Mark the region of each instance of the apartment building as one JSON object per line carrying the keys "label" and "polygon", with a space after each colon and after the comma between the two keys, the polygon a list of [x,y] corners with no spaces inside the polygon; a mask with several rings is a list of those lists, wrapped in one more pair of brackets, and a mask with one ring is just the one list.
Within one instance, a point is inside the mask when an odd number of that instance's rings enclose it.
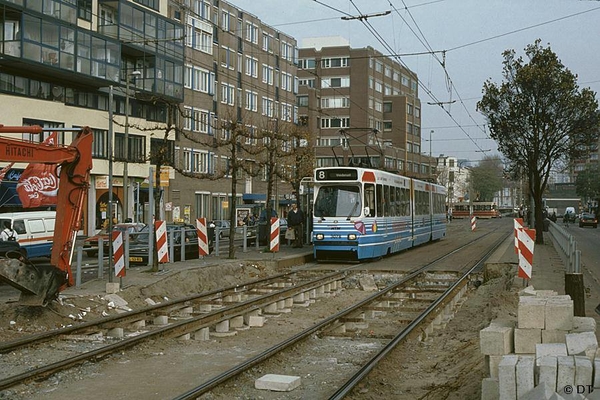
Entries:
{"label": "apartment building", "polygon": [[[93,233],[107,216],[108,190],[112,185],[114,210],[118,219],[132,218],[138,221],[150,212],[139,205],[147,201],[147,181],[152,148],[157,145],[167,118],[168,104],[177,104],[183,100],[183,75],[184,57],[183,24],[167,16],[167,3],[157,1],[127,1],[9,0],[0,0],[0,123],[7,126],[38,125],[48,128],[91,127],[94,133],[93,155],[94,159],[90,190],[84,213],[84,234]],[[19,208],[21,204],[14,192],[14,185],[25,165],[15,164],[9,174],[12,180],[4,180],[0,189],[0,210],[7,211]],[[70,132],[59,132],[59,144],[69,144],[73,138]],[[46,135],[23,135],[23,139],[41,143]],[[124,197],[130,199],[127,207],[122,206]],[[128,170],[127,182],[123,180],[124,170]],[[115,118],[108,118],[111,107]],[[175,136],[166,138],[172,143]],[[0,167],[8,164],[0,160]],[[114,158],[110,154],[111,144]]]}
{"label": "apartment building", "polygon": [[299,53],[299,89],[298,102],[301,122],[317,133],[315,137],[315,153],[317,166],[358,165],[376,167],[419,178],[430,178],[433,165],[427,155],[422,154],[421,105],[418,94],[418,77],[403,65],[371,47],[354,49],[341,37],[311,38],[303,41]]}
{"label": "apartment building", "polygon": [[[266,150],[258,154],[244,153],[242,147],[250,146],[260,149],[264,144],[264,131],[283,131],[298,122],[297,93],[297,45],[295,39],[265,24],[256,16],[248,13],[225,1],[195,1],[193,6],[183,10],[173,9],[173,17],[178,16],[185,28],[184,101],[182,105],[182,134],[179,135],[175,151],[175,179],[169,183],[174,220],[194,221],[198,216],[213,219],[227,219],[236,206],[261,207],[266,203],[268,178],[264,169],[257,175],[238,172],[235,199],[231,199],[233,191],[230,164],[231,146],[226,144],[234,134],[232,126],[243,126],[245,133],[236,156],[249,162],[260,161],[266,154]],[[271,199],[278,199],[274,204],[283,211],[292,190],[290,183],[276,182]]]}

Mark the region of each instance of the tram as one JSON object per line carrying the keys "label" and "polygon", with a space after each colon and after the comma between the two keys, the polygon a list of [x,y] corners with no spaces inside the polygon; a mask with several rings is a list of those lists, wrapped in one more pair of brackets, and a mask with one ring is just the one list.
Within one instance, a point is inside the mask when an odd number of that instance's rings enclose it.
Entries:
{"label": "tram", "polygon": [[[478,218],[484,219],[495,218],[500,216],[497,206],[494,202],[478,202],[476,201],[471,203],[469,202],[462,202],[454,203],[452,207],[452,218],[455,219],[469,218],[471,214]],[[472,214],[471,211],[471,205],[472,207]]]}
{"label": "tram", "polygon": [[335,260],[358,261],[381,257],[431,241],[438,240],[446,236],[446,187],[421,181],[380,170],[356,167],[328,167],[314,169],[313,231],[312,235],[315,260]]}

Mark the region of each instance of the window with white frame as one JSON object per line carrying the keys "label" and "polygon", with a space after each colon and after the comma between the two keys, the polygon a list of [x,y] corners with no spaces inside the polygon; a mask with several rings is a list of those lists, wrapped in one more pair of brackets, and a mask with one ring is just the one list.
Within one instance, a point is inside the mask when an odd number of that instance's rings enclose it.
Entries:
{"label": "window with white frame", "polygon": [[230,28],[230,23],[231,17],[230,13],[226,11],[222,11],[221,18],[221,27],[223,31],[228,32]]}
{"label": "window with white frame", "polygon": [[326,118],[322,118],[321,121],[321,128],[346,128],[350,127],[350,118],[348,117],[330,117]]}
{"label": "window with white frame", "polygon": [[281,41],[281,58],[286,60],[291,61],[293,57],[293,46],[285,41]]}
{"label": "window with white frame", "polygon": [[245,70],[246,75],[254,77],[258,77],[258,59],[248,56],[246,56],[246,72]]}
{"label": "window with white frame", "polygon": [[392,121],[384,121],[383,124],[383,130],[386,131],[391,131],[392,129]]}
{"label": "window with white frame", "polygon": [[384,68],[384,73],[386,77],[391,77],[392,75],[392,71],[390,67],[386,66]]}
{"label": "window with white frame", "polygon": [[392,90],[391,86],[387,85],[384,85],[384,95],[388,96],[392,94]]}
{"label": "window with white frame", "polygon": [[407,103],[407,114],[409,115],[413,115],[413,105],[409,103]]}
{"label": "window with white frame", "polygon": [[400,77],[400,74],[396,71],[394,69],[393,74],[393,80],[395,81],[399,81]]}
{"label": "window with white frame", "polygon": [[293,88],[293,78],[291,74],[283,72],[281,72],[281,89],[287,91],[291,92]]}
{"label": "window with white frame", "polygon": [[230,105],[234,105],[235,97],[235,86],[226,83],[222,83],[221,86],[222,89],[221,94],[221,103],[222,103]]}
{"label": "window with white frame", "polygon": [[375,68],[376,72],[380,72],[379,73],[383,72],[383,64],[379,61],[375,61]]}
{"label": "window with white frame", "polygon": [[304,69],[315,69],[316,67],[316,61],[314,58],[310,58],[308,59],[300,59],[299,62],[299,68]]}
{"label": "window with white frame", "polygon": [[259,32],[258,26],[251,22],[247,21],[246,24],[246,33],[245,38],[246,40],[255,44],[258,44],[258,40]]}
{"label": "window with white frame", "polygon": [[272,53],[273,51],[273,36],[267,32],[263,32],[262,36],[263,40],[262,45],[262,50]]}
{"label": "window with white frame", "polygon": [[412,134],[413,132],[413,124],[411,123],[407,123],[407,127],[406,129],[408,134]]}
{"label": "window with white frame", "polygon": [[415,116],[416,118],[420,118],[420,108],[416,107],[415,108]]}
{"label": "window with white frame", "polygon": [[273,85],[274,83],[274,68],[268,65],[264,64],[262,64],[262,81],[263,83],[267,83],[269,85]]}
{"label": "window with white frame", "polygon": [[349,75],[344,77],[333,77],[323,78],[321,82],[322,82],[322,88],[331,88],[350,87],[350,79]]}
{"label": "window with white frame", "polygon": [[257,92],[246,90],[246,109],[249,110],[256,112],[257,110],[258,95]]}
{"label": "window with white frame", "polygon": [[412,79],[410,87],[412,91],[415,92],[417,91],[417,81],[413,80]]}
{"label": "window with white frame", "polygon": [[408,88],[409,84],[409,78],[403,75],[402,74],[401,81],[401,82],[403,86],[407,86]]}
{"label": "window with white frame", "polygon": [[372,89],[374,88],[374,78],[370,76],[369,79],[369,88]]}
{"label": "window with white frame", "polygon": [[257,130],[255,126],[247,125],[246,128],[247,135],[245,140],[245,144],[250,145],[255,145],[259,142],[258,141],[256,137],[256,132]]}
{"label": "window with white frame", "polygon": [[382,91],[382,83],[380,81],[376,80],[375,83],[375,88],[376,92],[377,92],[381,93]]}
{"label": "window with white frame", "polygon": [[382,112],[382,102],[375,100],[374,105],[374,107],[375,111],[380,112]]}
{"label": "window with white frame", "polygon": [[369,97],[368,102],[368,107],[369,109],[373,109],[374,104],[374,100],[373,97]]}
{"label": "window with white frame", "polygon": [[185,65],[185,87],[193,90],[203,92],[203,93],[214,94],[214,73],[207,70],[189,65]]}
{"label": "window with white frame", "polygon": [[293,114],[293,105],[291,104],[285,103],[281,103],[281,118],[283,121],[292,122]]}
{"label": "window with white frame", "polygon": [[213,53],[213,49],[212,26],[208,23],[197,18],[189,16],[187,20],[186,31],[186,45],[196,50],[209,54]]}
{"label": "window with white frame", "polygon": [[211,21],[211,5],[209,1],[203,0],[194,0],[193,5],[194,13],[199,16],[203,19],[207,21]]}
{"label": "window with white frame", "polygon": [[349,65],[349,58],[347,57],[334,57],[330,58],[324,58],[321,60],[321,64],[322,68],[333,68],[348,67]]}
{"label": "window with white frame", "polygon": [[262,99],[262,115],[265,115],[269,117],[274,117],[275,115],[275,108],[274,110],[275,103],[272,99],[264,97]]}
{"label": "window with white frame", "polygon": [[224,46],[222,46],[221,51],[221,56],[220,58],[221,66],[233,70],[235,66],[234,63],[235,65],[236,52],[229,48]]}
{"label": "window with white frame", "polygon": [[309,78],[311,79],[299,79],[299,86],[306,86],[312,88],[316,87],[315,86],[315,79],[313,78]]}
{"label": "window with white frame", "polygon": [[347,97],[322,97],[321,100],[321,107],[324,108],[348,108],[350,104],[349,98]]}

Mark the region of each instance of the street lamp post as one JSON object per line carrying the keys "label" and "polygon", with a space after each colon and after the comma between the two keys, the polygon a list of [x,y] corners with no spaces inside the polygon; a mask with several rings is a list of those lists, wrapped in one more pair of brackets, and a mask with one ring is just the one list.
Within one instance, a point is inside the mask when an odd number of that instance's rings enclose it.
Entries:
{"label": "street lamp post", "polygon": [[129,202],[128,195],[129,193],[128,174],[129,144],[128,146],[129,134],[129,84],[130,76],[135,78],[136,77],[141,76],[141,72],[136,70],[132,72],[126,76],[125,111],[125,124],[124,147],[124,154],[123,177],[123,204],[124,220],[129,218]]}

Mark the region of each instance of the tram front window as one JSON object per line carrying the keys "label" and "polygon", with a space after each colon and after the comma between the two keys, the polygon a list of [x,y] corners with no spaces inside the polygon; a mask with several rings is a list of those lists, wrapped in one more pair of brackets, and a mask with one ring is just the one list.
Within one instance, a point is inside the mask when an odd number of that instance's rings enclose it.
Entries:
{"label": "tram front window", "polygon": [[361,199],[359,193],[359,188],[354,186],[324,186],[319,189],[314,207],[314,215],[321,218],[332,217],[342,217],[347,218],[359,216],[361,211]]}

